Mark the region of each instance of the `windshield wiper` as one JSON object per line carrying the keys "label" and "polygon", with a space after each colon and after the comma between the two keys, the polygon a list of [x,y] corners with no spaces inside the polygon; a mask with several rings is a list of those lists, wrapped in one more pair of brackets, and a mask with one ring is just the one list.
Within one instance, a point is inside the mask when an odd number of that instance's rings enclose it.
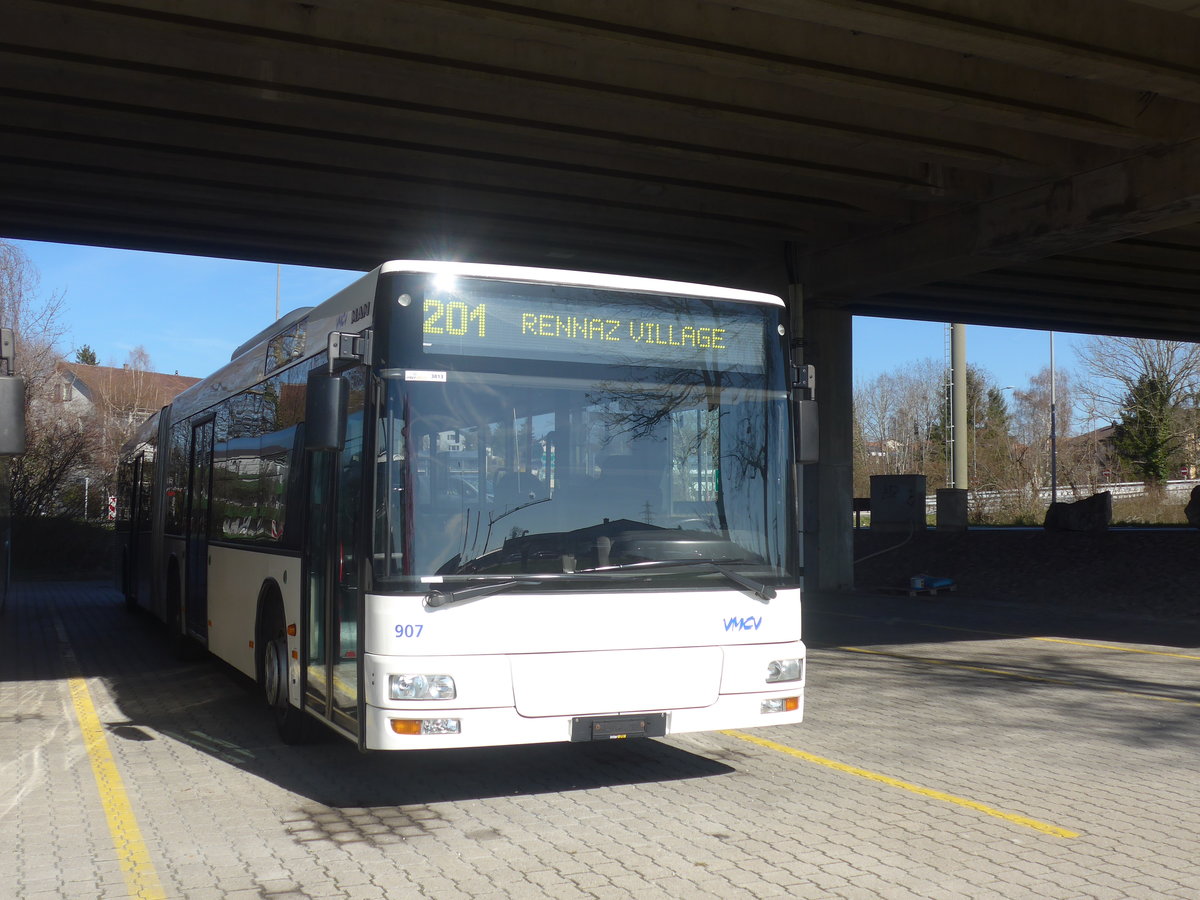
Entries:
{"label": "windshield wiper", "polygon": [[577,570],[572,572],[517,577],[464,587],[457,590],[431,588],[424,598],[425,606],[435,609],[466,602],[510,590],[516,587],[526,587],[554,581],[565,582],[575,579],[613,580],[634,578],[643,571],[684,567],[692,568],[701,567],[719,574],[753,594],[767,604],[776,596],[775,588],[746,576],[724,564],[743,561],[735,559],[697,559],[656,560]]}
{"label": "windshield wiper", "polygon": [[424,602],[428,608],[439,608],[480,598],[505,591],[518,586],[528,586],[540,583],[540,579],[521,578],[475,585],[462,588],[458,590],[444,590],[437,588],[433,588],[425,595]]}
{"label": "windshield wiper", "polygon": [[681,567],[703,567],[720,574],[741,587],[751,592],[765,603],[769,603],[777,594],[774,588],[742,574],[725,564],[745,561],[736,559],[715,559],[689,558],[674,560],[655,560],[578,570],[576,574],[611,574],[619,576],[644,570]]}

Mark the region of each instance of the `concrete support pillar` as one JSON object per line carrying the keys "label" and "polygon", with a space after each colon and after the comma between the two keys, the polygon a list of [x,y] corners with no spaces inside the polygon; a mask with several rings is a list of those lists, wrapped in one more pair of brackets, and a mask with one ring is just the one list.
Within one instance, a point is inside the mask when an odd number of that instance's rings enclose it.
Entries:
{"label": "concrete support pillar", "polygon": [[853,389],[852,366],[852,317],[848,312],[805,306],[802,317],[803,361],[815,367],[816,395],[820,411],[820,463],[804,467],[804,522],[803,549],[807,588],[824,591],[847,591],[853,588],[853,554],[852,405]]}

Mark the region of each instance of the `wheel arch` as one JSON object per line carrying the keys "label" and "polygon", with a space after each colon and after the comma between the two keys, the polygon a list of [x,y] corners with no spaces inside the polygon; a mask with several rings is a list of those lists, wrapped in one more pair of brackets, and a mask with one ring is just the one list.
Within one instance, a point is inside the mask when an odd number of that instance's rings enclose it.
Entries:
{"label": "wheel arch", "polygon": [[286,628],[286,614],[282,588],[274,576],[264,579],[258,593],[255,620],[255,668],[257,681],[262,682],[266,643],[273,638],[272,630],[276,627],[274,617],[278,616],[280,626]]}

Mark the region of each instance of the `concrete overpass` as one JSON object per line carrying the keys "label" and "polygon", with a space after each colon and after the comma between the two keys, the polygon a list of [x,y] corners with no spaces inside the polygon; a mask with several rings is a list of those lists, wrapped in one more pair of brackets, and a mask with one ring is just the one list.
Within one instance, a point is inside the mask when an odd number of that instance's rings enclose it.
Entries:
{"label": "concrete overpass", "polygon": [[[305,264],[367,268],[390,256],[440,256],[650,274],[775,290],[796,299],[808,360],[818,366],[826,417],[824,462],[810,477],[822,522],[849,521],[849,316],[863,314],[1197,340],[1200,330],[1200,7],[1198,0],[776,0],[644,2],[637,0],[262,0],[5,0],[0,18],[0,235]],[[849,529],[816,531],[809,555],[824,587],[849,583]]]}

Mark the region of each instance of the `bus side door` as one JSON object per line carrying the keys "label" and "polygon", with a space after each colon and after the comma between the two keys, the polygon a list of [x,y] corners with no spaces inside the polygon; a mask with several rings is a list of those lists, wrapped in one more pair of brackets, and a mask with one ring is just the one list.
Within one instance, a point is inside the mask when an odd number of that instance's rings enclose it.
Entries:
{"label": "bus side door", "polygon": [[214,430],[215,419],[211,417],[193,426],[190,461],[189,507],[187,512],[185,622],[186,630],[205,643],[207,639],[207,580],[213,458]]}

